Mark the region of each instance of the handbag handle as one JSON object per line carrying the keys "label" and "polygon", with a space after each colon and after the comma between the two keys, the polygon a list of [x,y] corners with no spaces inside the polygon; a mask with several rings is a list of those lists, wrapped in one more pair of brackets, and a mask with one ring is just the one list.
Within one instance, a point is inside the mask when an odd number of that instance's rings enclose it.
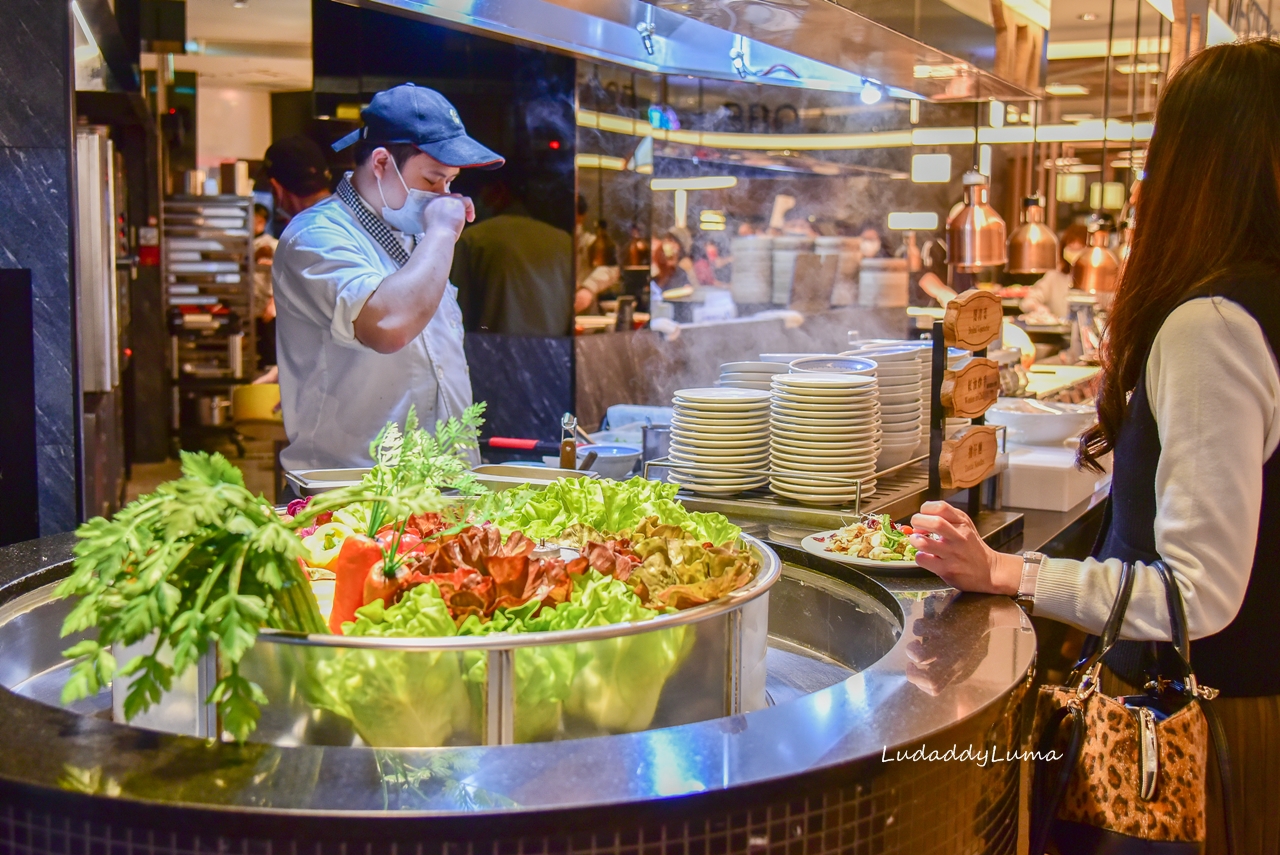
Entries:
{"label": "handbag handle", "polygon": [[1157,573],[1165,588],[1167,609],[1169,613],[1172,646],[1183,669],[1182,677],[1190,682],[1194,680],[1190,654],[1190,639],[1183,598],[1172,571],[1163,559],[1158,559],[1150,565]]}
{"label": "handbag handle", "polygon": [[1136,574],[1131,564],[1125,561],[1122,565],[1117,595],[1100,635],[1089,637],[1084,646],[1081,657],[1066,681],[1066,686],[1075,687],[1094,668],[1107,653],[1118,639],[1131,597]]}

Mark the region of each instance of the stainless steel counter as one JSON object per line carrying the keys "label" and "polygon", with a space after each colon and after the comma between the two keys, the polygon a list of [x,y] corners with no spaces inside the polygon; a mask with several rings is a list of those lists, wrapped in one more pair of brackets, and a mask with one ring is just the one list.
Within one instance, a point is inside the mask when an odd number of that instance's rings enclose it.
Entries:
{"label": "stainless steel counter", "polygon": [[[772,707],[757,712],[639,734],[530,745],[422,750],[377,750],[323,746],[231,745],[154,733],[55,708],[0,690],[0,840],[25,839],[29,852],[63,852],[109,837],[125,852],[253,851],[292,847],[379,852],[425,843],[424,852],[567,852],[628,853],[696,851],[818,853],[855,851],[862,842],[883,852],[1014,852],[1018,764],[1002,762],[1017,746],[1017,717],[1035,651],[1035,633],[1022,611],[1007,598],[957,594],[930,575],[873,578],[774,541],[793,588],[790,605],[810,635],[771,644],[771,659],[844,643],[848,660],[889,614],[897,624],[894,637],[861,646],[874,654],[845,672],[819,664],[784,685],[771,681]],[[64,535],[0,550],[0,610],[67,573],[72,540]],[[1087,502],[1068,513],[1024,512],[1024,548],[1066,542],[1097,521],[1100,508]],[[864,604],[849,613],[803,598],[804,589],[855,591]],[[910,762],[912,751],[953,748],[971,759],[948,762]],[[0,643],[0,664],[21,653]]]}

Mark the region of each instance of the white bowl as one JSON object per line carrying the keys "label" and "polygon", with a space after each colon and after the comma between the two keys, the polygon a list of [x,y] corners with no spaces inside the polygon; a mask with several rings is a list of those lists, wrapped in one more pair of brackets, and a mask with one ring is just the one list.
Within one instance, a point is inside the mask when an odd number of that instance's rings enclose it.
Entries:
{"label": "white bowl", "polygon": [[997,403],[987,411],[986,420],[988,424],[1008,426],[1008,441],[1016,444],[1061,446],[1063,442],[1090,427],[1096,422],[1096,411],[1092,406],[1060,403],[1051,404],[1025,399],[1000,398]]}
{"label": "white bowl", "polygon": [[626,479],[641,459],[641,449],[634,446],[611,444],[581,445],[577,451],[577,462],[580,467],[589,452],[596,451],[597,457],[590,468],[604,478],[619,480]]}
{"label": "white bowl", "polygon": [[880,471],[902,464],[913,458],[914,454],[914,445],[897,448],[891,448],[887,447],[882,450],[876,462],[876,469]]}

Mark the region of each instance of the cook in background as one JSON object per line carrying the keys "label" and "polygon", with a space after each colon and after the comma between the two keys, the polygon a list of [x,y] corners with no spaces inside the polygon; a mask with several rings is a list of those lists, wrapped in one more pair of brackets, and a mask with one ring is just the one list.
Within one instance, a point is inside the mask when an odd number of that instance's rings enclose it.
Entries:
{"label": "cook in background", "polygon": [[481,207],[494,215],[465,228],[454,252],[451,280],[457,288],[466,328],[524,336],[564,336],[572,331],[574,279],[574,237],[567,232],[535,218],[505,180],[499,178],[485,185],[478,194]]}
{"label": "cook in background", "polygon": [[456,243],[466,222],[475,219],[472,201],[449,190],[463,167],[497,168],[504,160],[468,136],[457,111],[442,95],[428,88],[406,84],[378,93],[361,113],[365,126],[333,144],[336,151],[354,144],[356,168],[339,182],[335,195],[296,215],[280,239],[273,267],[277,312],[281,397],[289,445],[279,456],[285,469],[361,467],[371,465],[369,442],[388,421],[403,422],[412,406],[425,426],[461,414],[473,399],[463,346],[462,318],[454,289],[448,280]]}
{"label": "cook in background", "polygon": [[272,144],[265,152],[262,169],[270,184],[277,211],[290,218],[331,196],[332,178],[324,152],[316,142],[307,136],[299,134],[283,138]]}
{"label": "cook in background", "polygon": [[608,237],[601,220],[594,231],[586,229],[585,222],[589,206],[585,197],[579,193],[577,200],[574,241],[575,251],[575,274],[577,282],[574,298],[574,314],[598,313],[598,297],[614,287],[621,280],[621,270],[617,263],[616,252],[611,253],[611,242],[600,240]]}
{"label": "cook in background", "polygon": [[[278,226],[282,230],[288,219],[329,197],[332,178],[324,153],[318,144],[305,135],[292,135],[273,143],[264,155],[261,177],[266,179],[271,189],[277,217],[283,216],[286,222]],[[257,206],[255,210],[254,273],[255,302],[260,308],[260,315],[256,318],[259,364],[268,368],[253,383],[278,383],[276,327],[276,309],[273,292],[271,267],[278,241],[268,231],[269,222],[264,220],[261,232],[257,227],[257,209],[267,212],[264,206]]]}
{"label": "cook in background", "polygon": [[653,283],[661,293],[689,286],[692,280],[689,274],[692,270],[692,265],[685,256],[683,244],[679,236],[673,229],[655,241],[652,253],[652,275]]}
{"label": "cook in background", "polygon": [[271,213],[265,205],[257,204],[254,208],[254,238],[253,242],[254,264],[253,282],[254,290],[254,304],[259,312],[255,320],[259,367],[276,367],[275,318],[276,314],[271,279],[271,267],[278,240],[267,231]]}
{"label": "cook in background", "polygon": [[1072,287],[1071,266],[1086,247],[1088,235],[1086,227],[1081,224],[1073,224],[1063,231],[1059,238],[1061,253],[1058,269],[1045,274],[1030,287],[1021,304],[1023,314],[1035,314],[1039,312],[1047,312],[1059,319],[1066,318],[1068,313],[1067,297]]}
{"label": "cook in background", "polygon": [[[1280,346],[1280,314],[1275,310],[1280,270],[1280,115],[1274,95],[1280,90],[1280,43],[1262,40],[1209,47],[1185,62],[1166,86],[1158,103],[1130,254],[1109,319],[1098,425],[1083,436],[1081,462],[1094,465],[1107,454],[1114,457],[1111,504],[1096,557],[1082,561],[1001,554],[987,546],[967,516],[944,502],[927,502],[912,521],[918,563],[963,591],[1027,595],[1035,614],[1099,634],[1116,597],[1123,561],[1134,567],[1133,591],[1117,646],[1107,658],[1101,688],[1112,695],[1131,693],[1146,682],[1147,641],[1167,642],[1170,630],[1164,587],[1151,563],[1163,557],[1180,588],[1191,638],[1191,663],[1199,683],[1222,691],[1214,703],[1230,747],[1231,787],[1241,844],[1235,851],[1255,855],[1280,852],[1280,657],[1280,560],[1272,547],[1280,522],[1280,375],[1275,354]],[[1209,762],[1206,853],[1226,852],[1215,762]],[[1172,676],[1172,652],[1163,644],[1161,675]]]}
{"label": "cook in background", "polygon": [[862,258],[883,258],[892,257],[892,253],[889,249],[881,231],[874,221],[866,221],[859,230],[860,249]]}

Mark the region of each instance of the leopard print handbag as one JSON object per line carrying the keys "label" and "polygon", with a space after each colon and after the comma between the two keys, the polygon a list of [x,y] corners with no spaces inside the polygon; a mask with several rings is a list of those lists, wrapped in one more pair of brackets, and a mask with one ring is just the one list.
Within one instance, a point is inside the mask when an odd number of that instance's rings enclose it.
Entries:
{"label": "leopard print handbag", "polygon": [[[1209,747],[1213,741],[1224,782],[1230,780],[1224,741],[1208,703],[1217,691],[1198,685],[1189,663],[1189,640],[1181,597],[1171,571],[1161,560],[1153,565],[1164,582],[1173,626],[1171,636],[1183,669],[1170,678],[1154,674],[1144,694],[1114,698],[1099,691],[1101,659],[1118,637],[1133,587],[1134,571],[1129,564],[1123,566],[1119,593],[1101,635],[1092,640],[1065,686],[1043,686],[1037,698],[1033,729],[1036,763],[1032,797],[1031,854],[1081,855],[1085,853],[1178,855],[1202,852],[1206,836],[1205,815]],[[1228,849],[1234,853],[1232,827],[1228,820]],[[1229,805],[1224,805],[1224,815],[1231,817]]]}

